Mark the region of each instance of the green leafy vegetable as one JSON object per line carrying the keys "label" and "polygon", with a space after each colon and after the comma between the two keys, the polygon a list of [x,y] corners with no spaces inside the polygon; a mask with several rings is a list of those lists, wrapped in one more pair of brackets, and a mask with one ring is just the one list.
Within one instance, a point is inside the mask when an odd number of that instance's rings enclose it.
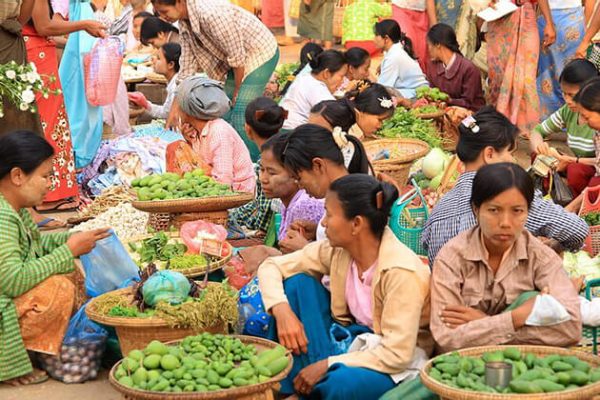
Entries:
{"label": "green leafy vegetable", "polygon": [[276,69],[275,68],[275,73],[277,77],[277,82],[281,91],[288,81],[294,81],[295,76],[293,75],[295,71],[300,67],[300,63],[287,63],[278,65]]}
{"label": "green leafy vegetable", "polygon": [[417,98],[419,99],[424,98],[435,102],[440,101],[445,101],[449,100],[449,96],[445,93],[441,91],[437,88],[431,88],[427,86],[422,86],[416,89]]}
{"label": "green leafy vegetable", "polygon": [[600,225],[600,212],[593,211],[582,216],[582,217],[586,223],[590,226],[595,226]]}
{"label": "green leafy vegetable", "polygon": [[202,255],[195,255],[183,255],[175,257],[170,259],[168,266],[169,269],[178,270],[193,268],[208,266],[208,261],[206,257]]}
{"label": "green leafy vegetable", "polygon": [[129,247],[140,255],[140,263],[145,264],[157,261],[167,261],[175,257],[183,255],[188,248],[182,243],[177,242],[171,243],[168,235],[164,232],[160,232],[151,238],[143,240],[141,246],[137,246],[131,243]]}
{"label": "green leafy vegetable", "polygon": [[441,146],[442,140],[432,121],[419,118],[412,113],[401,107],[398,107],[394,115],[389,119],[384,122],[382,128],[379,132],[380,136],[387,138],[403,138],[418,139],[427,143],[433,148]]}

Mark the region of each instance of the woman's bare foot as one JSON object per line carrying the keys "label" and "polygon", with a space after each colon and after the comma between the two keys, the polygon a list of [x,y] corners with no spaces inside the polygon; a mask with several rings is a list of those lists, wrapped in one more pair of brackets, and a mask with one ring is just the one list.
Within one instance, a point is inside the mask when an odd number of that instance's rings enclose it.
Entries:
{"label": "woman's bare foot", "polygon": [[26,375],[9,380],[1,382],[12,386],[22,386],[42,383],[48,380],[49,378],[46,372],[38,369],[34,368],[33,372]]}

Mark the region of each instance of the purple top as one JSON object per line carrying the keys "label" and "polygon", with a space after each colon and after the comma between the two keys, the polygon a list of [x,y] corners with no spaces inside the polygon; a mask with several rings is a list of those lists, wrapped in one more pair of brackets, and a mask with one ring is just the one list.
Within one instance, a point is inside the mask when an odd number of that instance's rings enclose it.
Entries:
{"label": "purple top", "polygon": [[278,235],[279,242],[285,238],[289,227],[295,220],[307,220],[318,224],[323,216],[324,214],[324,201],[321,199],[316,199],[309,196],[305,191],[301,189],[296,194],[291,201],[288,207],[281,205],[281,223]]}
{"label": "purple top", "polygon": [[476,112],[486,104],[483,95],[480,70],[473,63],[455,52],[455,58],[448,69],[440,62],[431,62],[427,70],[427,79],[433,87],[437,87],[443,92],[448,94],[451,100],[448,105],[462,107]]}

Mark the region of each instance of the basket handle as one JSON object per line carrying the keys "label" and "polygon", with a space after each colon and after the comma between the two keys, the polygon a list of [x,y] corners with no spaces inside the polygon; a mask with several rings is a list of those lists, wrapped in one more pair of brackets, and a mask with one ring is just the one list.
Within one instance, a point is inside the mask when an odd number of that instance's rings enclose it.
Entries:
{"label": "basket handle", "polygon": [[426,201],[419,186],[417,184],[414,179],[411,179],[411,184],[414,188],[412,189],[396,201],[396,205],[404,208],[408,204],[417,196],[421,199],[421,203],[425,211],[425,215],[427,218],[429,213]]}
{"label": "basket handle", "polygon": [[450,162],[445,170],[438,188],[437,191],[438,196],[442,194],[446,189],[454,173],[458,170],[458,166],[460,162],[460,160],[457,155],[453,155]]}

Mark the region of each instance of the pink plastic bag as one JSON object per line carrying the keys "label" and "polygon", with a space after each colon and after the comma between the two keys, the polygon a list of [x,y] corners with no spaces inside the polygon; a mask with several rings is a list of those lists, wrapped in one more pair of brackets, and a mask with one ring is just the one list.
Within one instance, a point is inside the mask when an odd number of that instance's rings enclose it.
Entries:
{"label": "pink plastic bag", "polygon": [[85,88],[86,96],[89,103],[93,106],[105,106],[114,102],[116,97],[123,59],[123,45],[120,39],[115,36],[111,36],[105,39],[99,39],[90,52],[84,56],[84,66]]}
{"label": "pink plastic bag", "polygon": [[226,277],[230,285],[236,289],[239,290],[247,284],[252,278],[253,274],[247,272],[245,263],[243,259],[239,256],[234,256],[229,262],[223,269]]}
{"label": "pink plastic bag", "polygon": [[[188,248],[188,253],[197,254],[202,252],[215,253],[214,245],[216,245],[220,248],[222,243],[226,242],[227,232],[223,226],[210,223],[201,220],[184,223],[180,229],[180,236],[184,243]],[[197,239],[199,232],[214,236],[213,238],[207,238],[208,240]],[[223,254],[221,251],[221,256],[226,256],[229,254]]]}

